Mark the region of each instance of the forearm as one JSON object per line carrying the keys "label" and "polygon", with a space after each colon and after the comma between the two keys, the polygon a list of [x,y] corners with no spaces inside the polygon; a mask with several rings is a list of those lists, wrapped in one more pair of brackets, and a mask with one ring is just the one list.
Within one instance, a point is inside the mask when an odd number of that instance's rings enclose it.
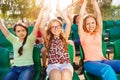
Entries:
{"label": "forearm", "polygon": [[62,13],[60,14],[62,15],[64,20],[65,20],[66,25],[65,32],[67,39],[68,39],[70,33],[71,27],[72,22],[71,21],[66,14]]}
{"label": "forearm", "polygon": [[86,12],[86,10],[87,0],[84,0],[79,13],[79,17],[78,30],[79,36],[83,34],[84,33],[83,26],[83,22],[84,16]]}
{"label": "forearm", "polygon": [[67,15],[69,19],[71,22],[72,23],[73,22],[72,13],[72,4],[70,4],[67,8]]}
{"label": "forearm", "polygon": [[10,33],[6,27],[5,27],[4,23],[0,20],[0,29],[5,36],[6,38]]}
{"label": "forearm", "polygon": [[46,32],[45,28],[47,23],[46,19],[43,19],[41,22],[40,27],[39,25],[39,29],[44,39],[46,38]]}
{"label": "forearm", "polygon": [[66,24],[67,24],[71,23],[70,19],[68,17],[66,12],[64,10],[63,12],[59,9],[57,9],[57,10],[63,18],[65,20]]}
{"label": "forearm", "polygon": [[37,32],[39,27],[41,23],[43,11],[43,9],[41,9],[39,13],[38,17],[35,23],[33,31],[33,34],[37,35]]}
{"label": "forearm", "polygon": [[35,26],[40,26],[40,25],[42,18],[43,13],[43,9],[41,9],[39,13],[38,17],[36,21]]}
{"label": "forearm", "polygon": [[83,17],[86,12],[86,10],[87,0],[84,0],[80,10],[79,16],[82,17]]}
{"label": "forearm", "polygon": [[96,16],[98,25],[100,29],[101,34],[102,32],[102,18],[100,9],[96,0],[91,0],[92,5],[93,3],[94,12]]}
{"label": "forearm", "polygon": [[42,0],[41,4],[42,2],[41,7],[41,8],[39,12],[38,17],[36,21],[35,26],[38,26],[36,27],[40,26],[41,21],[42,19],[43,13],[47,8],[46,4],[45,6],[45,2],[46,1]]}
{"label": "forearm", "polygon": [[101,13],[100,9],[96,0],[91,0],[91,2],[93,5],[94,11],[96,16],[101,16]]}
{"label": "forearm", "polygon": [[44,16],[45,12],[47,14],[49,14],[50,10],[49,8],[48,10],[48,6],[44,5],[43,5],[40,11],[37,19],[33,30],[34,34],[36,35],[39,27],[42,22],[42,20]]}
{"label": "forearm", "polygon": [[69,13],[66,12],[67,10],[62,11],[60,8],[59,3],[59,1],[57,0],[56,10],[58,11],[63,18],[65,20],[66,24],[70,24],[71,22],[67,15],[65,15]]}
{"label": "forearm", "polygon": [[71,27],[71,22],[67,15],[65,14],[69,14],[65,12],[65,9],[63,13],[59,7],[59,4],[57,7],[57,10],[61,15],[65,21],[66,25],[65,31],[66,37],[67,40],[68,38],[70,33]]}
{"label": "forearm", "polygon": [[45,14],[42,19],[41,23],[39,27],[41,33],[44,39],[46,38],[46,32],[45,28],[47,24],[47,23],[49,20],[50,15],[49,12]]}

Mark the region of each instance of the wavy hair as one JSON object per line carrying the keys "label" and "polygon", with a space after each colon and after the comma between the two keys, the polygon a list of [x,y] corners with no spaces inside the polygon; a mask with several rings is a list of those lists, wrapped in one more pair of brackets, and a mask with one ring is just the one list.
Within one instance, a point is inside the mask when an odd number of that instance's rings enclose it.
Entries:
{"label": "wavy hair", "polygon": [[[52,40],[54,36],[51,31],[51,27],[54,22],[58,22],[60,25],[62,29],[62,22],[60,20],[56,19],[52,19],[49,23],[47,29],[47,34],[45,44],[47,48],[47,50],[49,50],[51,45]],[[65,35],[62,31],[61,29],[60,38],[62,41],[63,42],[63,46],[66,52],[68,51],[68,49]]]}
{"label": "wavy hair", "polygon": [[95,20],[96,24],[96,27],[94,31],[93,30],[93,34],[97,32],[98,32],[98,25],[96,17],[92,14],[88,14],[86,15],[85,16],[83,22],[83,30],[88,33],[89,32],[86,27],[86,19],[90,17],[91,17]]}

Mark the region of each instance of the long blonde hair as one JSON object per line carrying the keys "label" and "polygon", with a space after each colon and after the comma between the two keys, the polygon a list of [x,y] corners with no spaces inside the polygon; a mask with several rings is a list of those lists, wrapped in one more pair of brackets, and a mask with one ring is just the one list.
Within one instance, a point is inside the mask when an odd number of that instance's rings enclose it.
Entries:
{"label": "long blonde hair", "polygon": [[96,17],[92,14],[88,14],[86,15],[85,16],[83,22],[83,30],[88,33],[89,32],[86,27],[86,19],[90,17],[91,17],[95,20],[96,24],[96,27],[92,34],[96,34],[94,33],[98,32],[98,26],[99,28]]}
{"label": "long blonde hair", "polygon": [[[60,20],[56,19],[52,19],[49,23],[47,29],[47,31],[45,32],[47,32],[45,44],[47,48],[47,50],[49,50],[51,45],[52,40],[54,37],[54,36],[51,31],[51,27],[54,22],[58,22],[60,25],[62,29],[62,22]],[[64,36],[64,34],[61,29],[60,38],[62,40],[65,51],[66,53],[68,50],[65,34]]]}

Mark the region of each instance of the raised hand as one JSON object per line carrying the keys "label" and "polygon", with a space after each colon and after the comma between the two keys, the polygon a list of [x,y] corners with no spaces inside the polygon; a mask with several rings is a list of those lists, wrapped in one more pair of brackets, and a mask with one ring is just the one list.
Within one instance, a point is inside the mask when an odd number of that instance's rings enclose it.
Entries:
{"label": "raised hand", "polygon": [[61,11],[59,3],[59,0],[57,0],[56,9],[57,11]]}

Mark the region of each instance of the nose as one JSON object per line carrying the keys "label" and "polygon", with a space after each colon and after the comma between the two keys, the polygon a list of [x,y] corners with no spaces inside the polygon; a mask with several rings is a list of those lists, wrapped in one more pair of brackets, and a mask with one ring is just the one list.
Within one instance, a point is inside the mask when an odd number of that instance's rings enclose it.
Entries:
{"label": "nose", "polygon": [[94,25],[92,23],[88,26],[92,27]]}

